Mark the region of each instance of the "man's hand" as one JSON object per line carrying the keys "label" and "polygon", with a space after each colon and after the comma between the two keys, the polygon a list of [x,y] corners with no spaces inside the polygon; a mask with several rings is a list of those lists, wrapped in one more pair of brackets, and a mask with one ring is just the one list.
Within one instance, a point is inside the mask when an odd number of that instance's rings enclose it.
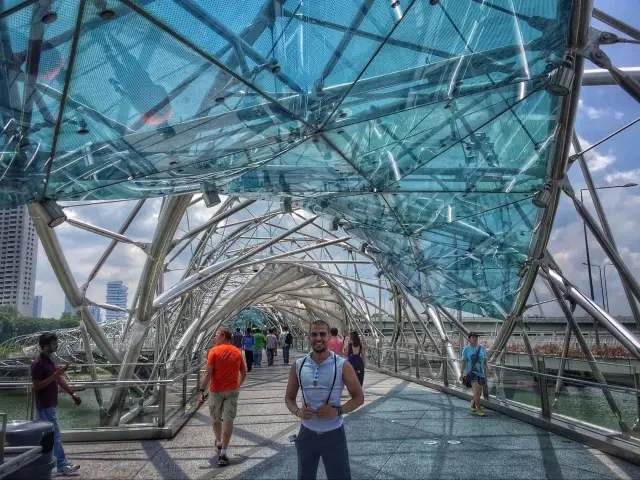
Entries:
{"label": "man's hand", "polygon": [[66,365],[56,367],[55,376],[58,377],[62,376],[68,368],[69,366],[69,364],[64,364]]}
{"label": "man's hand", "polygon": [[317,414],[319,418],[328,419],[334,418],[338,416],[338,409],[331,405],[325,405],[318,409],[316,413]]}
{"label": "man's hand", "polygon": [[309,407],[305,407],[297,410],[296,416],[304,420],[311,420],[316,411]]}
{"label": "man's hand", "polygon": [[198,407],[202,406],[204,404],[205,400],[205,392],[203,391],[202,390],[199,394],[198,401]]}
{"label": "man's hand", "polygon": [[72,400],[73,400],[75,405],[77,406],[81,404],[82,402],[81,398],[78,396],[74,394],[72,395],[71,396]]}

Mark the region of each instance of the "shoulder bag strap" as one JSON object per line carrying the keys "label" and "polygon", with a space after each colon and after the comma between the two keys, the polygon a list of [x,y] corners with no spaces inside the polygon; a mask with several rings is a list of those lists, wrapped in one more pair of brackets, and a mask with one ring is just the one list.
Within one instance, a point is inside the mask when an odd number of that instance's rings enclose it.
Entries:
{"label": "shoulder bag strap", "polygon": [[306,402],[304,393],[304,389],[301,375],[303,367],[304,367],[307,357],[305,356],[298,371],[298,379],[302,397],[303,402],[303,406],[306,406]]}

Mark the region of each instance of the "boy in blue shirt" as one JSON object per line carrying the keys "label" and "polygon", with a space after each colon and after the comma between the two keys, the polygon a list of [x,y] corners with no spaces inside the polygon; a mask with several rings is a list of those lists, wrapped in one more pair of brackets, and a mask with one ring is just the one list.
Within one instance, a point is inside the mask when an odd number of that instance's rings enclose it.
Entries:
{"label": "boy in blue shirt", "polygon": [[473,399],[471,402],[471,411],[476,413],[479,416],[485,416],[480,403],[480,397],[486,382],[486,376],[488,355],[486,350],[483,346],[478,344],[478,335],[475,331],[468,334],[469,344],[463,349],[461,361],[461,382],[467,386],[471,386],[473,393]]}

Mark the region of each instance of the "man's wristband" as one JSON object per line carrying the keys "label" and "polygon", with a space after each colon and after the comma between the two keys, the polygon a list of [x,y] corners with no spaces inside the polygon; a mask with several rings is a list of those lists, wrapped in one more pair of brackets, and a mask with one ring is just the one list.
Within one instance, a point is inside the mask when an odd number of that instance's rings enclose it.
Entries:
{"label": "man's wristband", "polygon": [[204,393],[205,389],[202,389],[202,387],[199,391],[200,393]]}
{"label": "man's wristband", "polygon": [[296,407],[296,409],[294,413],[294,414],[297,418],[298,415],[299,409],[300,411],[299,407]]}
{"label": "man's wristband", "polygon": [[337,408],[338,414],[338,416],[342,416],[343,414],[343,410],[342,406],[338,406]]}

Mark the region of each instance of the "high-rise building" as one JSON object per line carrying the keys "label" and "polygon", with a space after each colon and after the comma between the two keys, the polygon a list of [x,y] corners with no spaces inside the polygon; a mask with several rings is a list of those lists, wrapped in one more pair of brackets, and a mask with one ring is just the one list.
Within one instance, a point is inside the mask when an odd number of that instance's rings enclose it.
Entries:
{"label": "high-rise building", "polygon": [[95,320],[99,323],[101,323],[101,311],[100,307],[96,306],[89,306],[88,308]]}
{"label": "high-rise building", "polygon": [[38,240],[34,224],[29,214],[26,206],[20,206],[15,208],[0,210],[0,305],[13,305],[23,314],[29,316],[33,315],[33,308],[36,268]]}
{"label": "high-rise building", "polygon": [[74,309],[67,298],[65,296],[65,302],[64,313],[71,313],[72,315],[75,313]]}
{"label": "high-rise building", "polygon": [[[100,307],[96,306],[88,306],[88,308],[91,313],[96,321],[100,322],[101,318],[101,311]],[[72,306],[67,298],[65,296],[65,307],[64,312],[67,313],[71,313],[72,315],[76,315],[76,311],[75,310]]]}
{"label": "high-rise building", "polygon": [[[112,305],[118,306],[123,308],[127,308],[128,296],[128,287],[124,286],[122,281],[111,281],[107,283],[106,303]],[[126,316],[125,312],[118,312],[107,310],[106,313],[106,321],[112,321]]]}
{"label": "high-rise building", "polygon": [[40,318],[42,314],[42,306],[43,296],[39,295],[38,295],[34,297],[32,315],[33,318]]}

